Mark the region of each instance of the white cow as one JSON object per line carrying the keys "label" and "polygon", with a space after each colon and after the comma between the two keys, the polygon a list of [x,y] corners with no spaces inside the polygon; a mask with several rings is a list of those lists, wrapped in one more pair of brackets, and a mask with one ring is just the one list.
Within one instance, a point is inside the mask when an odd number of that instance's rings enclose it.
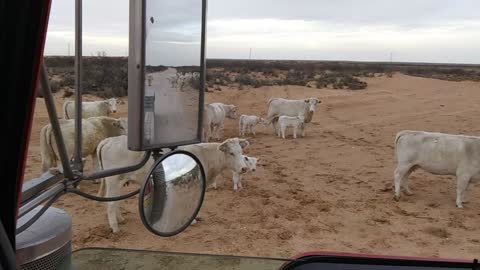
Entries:
{"label": "white cow", "polygon": [[[87,118],[99,116],[108,116],[112,113],[115,113],[117,110],[117,106],[118,102],[116,98],[111,98],[111,99],[100,101],[82,102],[82,114],[83,118]],[[63,105],[63,115],[66,120],[75,118],[75,105],[73,100],[66,100]]]}
{"label": "white cow", "polygon": [[[243,155],[243,157],[247,166],[247,170],[253,172],[257,171],[256,170],[256,166],[259,159],[255,157],[249,157],[245,155]],[[237,192],[238,188],[243,188],[241,181],[241,174],[234,172],[233,171],[233,175],[232,179],[233,183],[233,188],[235,192],[236,190]]]}
{"label": "white cow", "polygon": [[[128,150],[127,141],[127,136],[124,135],[120,136],[107,138],[101,141],[98,145],[96,153],[97,155],[99,170],[105,170],[122,167],[132,166],[140,162],[145,152],[132,151]],[[155,162],[151,157],[148,162],[140,169],[133,172],[107,177],[101,180],[98,196],[103,196],[104,192],[106,197],[114,197],[122,195],[122,188],[127,182],[131,181],[140,184],[145,179],[146,175]],[[120,209],[120,201],[107,202],[107,213],[109,225],[114,233],[119,232],[118,221],[123,222],[124,218],[122,216]]]}
{"label": "white cow", "polygon": [[[180,147],[182,149],[190,152],[197,156],[202,164],[205,171],[207,186],[215,183],[215,178],[223,171],[228,170],[240,173],[247,171],[247,166],[242,156],[242,148],[247,146],[249,142],[236,138],[232,138],[220,143],[204,143]],[[139,162],[142,158],[143,152],[136,152],[128,150],[127,143],[127,136],[119,136],[106,139],[101,142],[97,149],[97,156],[99,163],[100,169],[109,169],[119,167],[131,166]],[[153,164],[153,160],[149,160],[147,164],[140,170],[130,173],[108,177],[104,178],[105,192],[105,197],[112,197],[122,195],[121,189],[127,182],[132,181],[139,184],[145,179],[146,175]],[[119,206],[120,202],[108,202],[107,208],[108,222],[114,233],[119,232],[118,221],[124,220],[122,219]],[[101,188],[99,195],[104,192]]]}
{"label": "white cow", "polygon": [[204,111],[203,125],[204,131],[204,138],[205,142],[208,142],[211,136],[215,137],[216,139],[220,139],[224,136],[219,132],[223,131],[225,118],[229,118],[234,119],[236,118],[236,105],[229,105],[221,103],[212,103],[206,105]]}
{"label": "white cow", "polygon": [[279,126],[277,130],[277,134],[280,138],[280,135],[284,140],[285,138],[285,132],[287,127],[293,127],[293,138],[296,139],[297,137],[297,130],[300,129],[302,137],[306,136],[305,135],[305,122],[304,116],[298,116],[294,117],[286,116],[280,116],[278,119],[278,124]]}
{"label": "white cow", "polygon": [[[127,133],[127,119],[123,118],[117,119],[103,116],[101,117],[95,117],[84,119],[82,121],[82,157],[92,156],[96,167],[96,149],[98,144],[104,139],[108,137],[123,135]],[[57,166],[57,161],[60,160],[56,142],[51,125],[49,124],[41,128],[40,137],[40,142],[42,162],[42,172],[46,172],[49,168]],[[60,125],[67,153],[68,158],[72,158],[74,152],[75,142],[75,123],[73,119],[69,120],[64,120],[60,121]]]}
{"label": "white cow", "polygon": [[394,173],[395,199],[399,201],[400,195],[400,187],[403,186],[407,195],[413,195],[408,185],[408,176],[417,168],[421,168],[428,172],[438,175],[453,175],[457,177],[457,191],[456,204],[458,208],[463,208],[463,204],[465,200],[464,194],[471,179],[480,178],[480,137],[469,136],[406,130],[397,133],[395,143],[395,150],[397,161],[397,166]]}
{"label": "white cow", "polygon": [[230,138],[221,143],[203,143],[184,146],[179,148],[193,153],[199,159],[203,166],[205,171],[207,186],[216,189],[216,177],[225,170],[229,170],[238,173],[245,173],[247,170],[247,166],[244,159],[242,150],[250,144],[246,139]]}
{"label": "white cow", "polygon": [[319,99],[311,97],[310,98],[299,100],[291,100],[280,98],[271,98],[268,102],[268,110],[266,119],[264,124],[268,125],[272,123],[274,130],[277,132],[276,123],[281,115],[296,117],[294,116],[305,116],[305,123],[311,122],[317,103],[318,104],[322,102]]}
{"label": "white cow", "polygon": [[245,131],[247,130],[255,136],[256,135],[255,130],[256,125],[261,122],[264,122],[264,119],[260,117],[252,115],[244,115],[242,114],[239,119],[239,136],[243,136],[245,135]]}

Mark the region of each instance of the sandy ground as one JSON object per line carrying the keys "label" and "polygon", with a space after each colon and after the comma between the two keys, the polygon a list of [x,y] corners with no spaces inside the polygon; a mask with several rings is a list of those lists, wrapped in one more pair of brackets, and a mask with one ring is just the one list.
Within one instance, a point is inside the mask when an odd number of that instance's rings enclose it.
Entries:
{"label": "sandy ground", "polygon": [[[122,205],[126,223],[120,225],[121,233],[112,234],[107,222],[105,204],[88,200],[76,195],[67,195],[55,204],[72,214],[74,226],[73,248],[93,246],[256,256],[287,257],[306,251],[336,251],[391,255],[432,256],[451,258],[472,258],[480,255],[480,187],[471,185],[467,194],[471,201],[463,210],[455,208],[455,182],[453,177],[433,176],[418,170],[411,178],[414,196],[404,196],[400,202],[394,202],[391,186],[394,167],[393,144],[395,133],[403,129],[415,129],[475,135],[480,135],[480,83],[466,82],[452,82],[396,75],[392,78],[367,78],[369,86],[367,90],[358,91],[326,90],[293,86],[279,86],[240,90],[225,88],[221,92],[207,93],[207,102],[218,101],[237,105],[240,113],[264,115],[269,97],[299,98],[315,96],[322,100],[313,118],[313,122],[307,126],[307,136],[296,140],[275,138],[271,127],[260,127],[256,138],[251,138],[252,145],[245,153],[261,158],[257,172],[243,177],[244,189],[236,193],[232,189],[231,175],[226,173],[217,179],[218,189],[207,192],[201,213],[203,220],[176,237],[160,238],[148,232],[142,225],[137,213],[137,197],[128,200]],[[26,173],[27,180],[40,172],[39,131],[48,121],[43,99],[38,99]],[[225,136],[237,136],[237,122],[229,119],[226,124]],[[98,184],[87,183],[81,188],[96,194]],[[126,116],[126,103],[115,116]],[[57,106],[61,109],[62,98],[57,98]]]}

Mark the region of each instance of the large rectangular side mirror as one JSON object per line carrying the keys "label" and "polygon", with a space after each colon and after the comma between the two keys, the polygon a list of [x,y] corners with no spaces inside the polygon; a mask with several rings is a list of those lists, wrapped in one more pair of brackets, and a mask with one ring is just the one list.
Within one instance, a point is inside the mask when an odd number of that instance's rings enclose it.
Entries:
{"label": "large rectangular side mirror", "polygon": [[130,0],[130,22],[128,72],[128,145],[130,150],[140,151],[171,147],[201,142],[202,134],[202,123],[204,100],[205,64],[206,0],[159,1],[155,0]]}

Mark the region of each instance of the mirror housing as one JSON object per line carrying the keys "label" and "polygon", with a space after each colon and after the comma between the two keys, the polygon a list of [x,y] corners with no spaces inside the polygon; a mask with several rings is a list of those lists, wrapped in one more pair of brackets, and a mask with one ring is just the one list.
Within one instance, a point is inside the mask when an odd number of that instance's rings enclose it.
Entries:
{"label": "mirror housing", "polygon": [[194,0],[175,2],[168,2],[152,0],[130,0],[129,52],[128,65],[128,144],[129,150],[140,151],[168,148],[201,142],[205,84],[205,62],[206,0]]}

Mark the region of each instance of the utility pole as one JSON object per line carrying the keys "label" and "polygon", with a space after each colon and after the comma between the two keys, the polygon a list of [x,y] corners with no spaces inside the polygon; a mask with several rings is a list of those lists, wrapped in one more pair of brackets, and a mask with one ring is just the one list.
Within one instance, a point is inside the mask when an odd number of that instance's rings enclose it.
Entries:
{"label": "utility pole", "polygon": [[390,63],[394,62],[393,61],[393,54],[391,51],[390,56]]}
{"label": "utility pole", "polygon": [[68,56],[70,56],[70,43],[68,43]]}
{"label": "utility pole", "polygon": [[249,56],[249,60],[251,60],[252,47],[251,49],[250,47]]}

